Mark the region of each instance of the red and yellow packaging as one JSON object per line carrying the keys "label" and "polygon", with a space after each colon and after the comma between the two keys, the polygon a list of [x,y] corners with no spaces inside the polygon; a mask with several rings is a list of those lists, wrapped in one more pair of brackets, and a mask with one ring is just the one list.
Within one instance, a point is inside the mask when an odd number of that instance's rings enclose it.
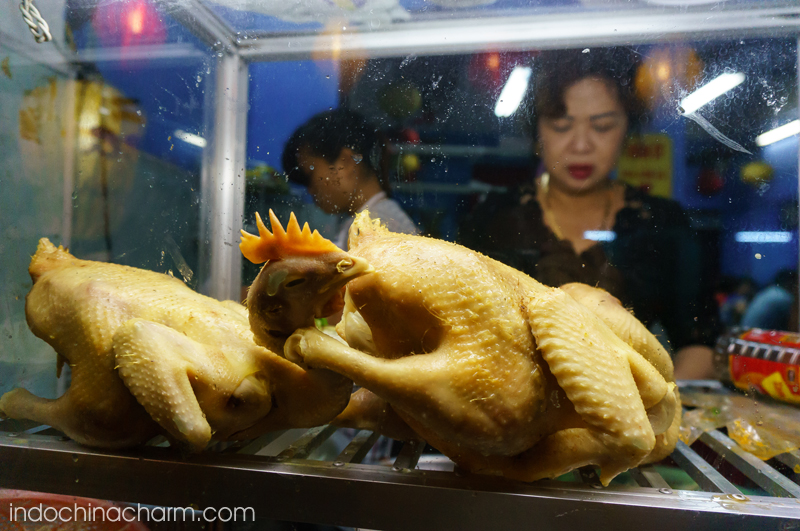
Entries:
{"label": "red and yellow packaging", "polygon": [[722,377],[732,383],[738,388],[745,391],[753,390],[781,401],[800,404],[800,335],[790,332],[756,329],[735,331],[720,338],[717,345],[716,363]]}

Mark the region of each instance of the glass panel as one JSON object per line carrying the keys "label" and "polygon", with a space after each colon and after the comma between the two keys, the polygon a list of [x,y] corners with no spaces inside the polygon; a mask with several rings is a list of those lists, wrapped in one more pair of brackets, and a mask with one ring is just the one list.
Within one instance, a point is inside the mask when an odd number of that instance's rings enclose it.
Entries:
{"label": "glass panel", "polygon": [[[617,0],[313,0],[277,2],[234,0],[39,0],[40,16],[24,20],[17,1],[0,6],[0,393],[20,386],[45,399],[64,394],[71,371],[56,379],[54,350],[30,331],[24,301],[33,284],[27,267],[41,237],[68,248],[77,257],[171,274],[199,292],[221,299],[244,299],[261,265],[241,260],[239,227],[256,233],[255,216],[272,210],[284,224],[292,213],[344,249],[353,215],[366,207],[399,233],[418,233],[469,247],[555,287],[576,281],[606,289],[654,333],[671,354],[680,378],[716,378],[798,403],[799,337],[760,329],[798,331],[798,57],[800,10],[795,1]],[[693,441],[725,412],[729,437],[754,448],[762,417],[750,397],[729,401],[693,396],[683,404],[694,409]],[[212,397],[236,408],[266,389],[247,365],[247,382]],[[147,417],[109,362],[106,373],[155,435],[159,420]],[[729,366],[728,354],[784,365],[768,374]],[[382,439],[367,460],[385,460],[392,448]],[[422,334],[413,353],[427,352],[436,339]],[[711,372],[711,348],[717,341],[731,350],[721,349]],[[281,349],[284,330],[267,330]],[[741,338],[736,326],[760,330]]]}
{"label": "glass panel", "polygon": [[[250,179],[245,224],[254,232],[254,212],[272,208],[285,220],[290,210],[335,241],[350,207],[323,207],[339,211],[339,222],[326,220],[296,174],[284,185],[281,156],[292,132],[306,124],[310,116],[337,108],[359,112],[385,139],[386,176],[394,199],[425,234],[468,245],[554,285],[572,280],[608,286],[598,271],[588,275],[584,268],[607,267],[607,256],[630,281],[616,295],[658,334],[671,352],[695,343],[710,346],[727,327],[742,324],[740,314],[729,309],[736,297],[734,285],[743,291],[771,286],[781,271],[797,269],[797,136],[765,145],[762,134],[797,119],[796,40],[778,37],[704,40],[607,48],[591,46],[564,52],[537,49],[502,51],[481,49],[459,55],[420,55],[362,58],[334,61],[324,58],[293,62],[256,63],[251,66],[250,124],[248,128],[248,166],[270,175],[257,186]],[[534,86],[554,70],[546,65],[555,56],[566,53],[565,60],[583,60],[587,65],[609,63],[631,105],[631,126],[610,177],[628,185],[622,210],[588,228],[580,248],[589,251],[556,266],[569,269],[572,260],[579,271],[549,275],[542,272],[543,253],[537,240],[561,229],[554,223],[546,223],[541,234],[521,219],[505,226],[494,221],[509,209],[525,219],[543,213],[539,207],[529,211],[520,205],[537,197],[533,185],[547,165],[541,145],[533,139],[530,118],[536,106]],[[642,235],[615,233],[613,227],[630,216],[647,219],[651,208],[669,211],[678,209],[651,229],[657,243],[641,241]],[[518,107],[501,108],[516,80],[529,89]],[[242,283],[247,285],[259,269],[247,264]],[[798,326],[786,314],[783,329]],[[686,224],[685,230],[675,231],[673,224]],[[279,185],[282,196],[268,190]],[[335,191],[325,190],[329,204]],[[305,179],[314,172],[306,164]]]}
{"label": "glass panel", "polygon": [[[66,110],[71,109],[72,87],[66,70],[33,61],[27,51],[36,45],[25,25],[10,25],[10,15],[4,14],[0,19],[1,34],[11,36],[21,45],[13,48],[7,45],[12,39],[0,39],[0,124],[0,159],[3,163],[0,173],[0,187],[5,192],[0,195],[0,267],[2,278],[0,285],[0,326],[3,332],[0,338],[0,392],[8,391],[13,387],[24,387],[41,396],[54,398],[57,393],[52,349],[31,334],[26,323],[24,311],[25,297],[31,285],[27,264],[39,238],[45,236],[59,242],[69,231],[69,202],[65,200],[64,170],[74,138],[60,133],[73,124]],[[55,22],[50,31],[63,34],[63,25]],[[15,23],[19,14],[12,13]]]}
{"label": "glass panel", "polygon": [[25,24],[16,3],[0,8],[0,120],[3,124],[0,157],[3,162],[3,190],[0,199],[2,292],[0,364],[0,393],[21,386],[50,399],[62,393],[68,382],[68,367],[57,386],[53,349],[32,335],[25,321],[24,304],[31,282],[27,269],[40,237],[46,237],[81,258],[122,264],[173,274],[198,288],[200,173],[205,134],[205,89],[214,69],[214,57],[192,34],[152,2],[52,2],[38,8],[53,37],[53,42],[37,43]]}

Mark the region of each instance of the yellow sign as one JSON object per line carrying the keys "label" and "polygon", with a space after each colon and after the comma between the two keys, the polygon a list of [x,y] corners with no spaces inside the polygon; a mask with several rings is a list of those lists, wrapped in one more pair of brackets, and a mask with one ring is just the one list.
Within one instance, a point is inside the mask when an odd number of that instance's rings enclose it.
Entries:
{"label": "yellow sign", "polygon": [[618,162],[618,179],[635,187],[646,189],[651,195],[670,198],[672,194],[672,140],[667,134],[645,134],[629,139]]}

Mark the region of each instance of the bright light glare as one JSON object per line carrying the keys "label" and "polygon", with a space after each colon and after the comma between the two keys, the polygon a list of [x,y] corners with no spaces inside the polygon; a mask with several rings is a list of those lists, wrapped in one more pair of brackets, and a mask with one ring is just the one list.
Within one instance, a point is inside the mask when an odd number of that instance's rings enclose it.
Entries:
{"label": "bright light glare", "polygon": [[176,138],[188,143],[202,148],[206,147],[207,142],[204,138],[199,136],[195,134],[189,133],[182,130],[176,130],[174,134]]}
{"label": "bright light glare", "polygon": [[614,241],[616,238],[616,233],[613,231],[606,231],[599,230],[595,231],[584,231],[584,237],[586,240],[606,242],[610,241]]}
{"label": "bright light glare", "polygon": [[142,33],[144,25],[144,18],[145,14],[144,11],[145,5],[139,4],[129,13],[128,18],[128,24],[130,29],[133,34],[137,35]]}
{"label": "bright light glare", "polygon": [[789,243],[792,239],[792,232],[764,231],[743,231],[735,233],[735,241],[743,243]]}
{"label": "bright light glare", "polygon": [[501,117],[507,117],[512,115],[518,108],[522,100],[527,89],[529,80],[531,73],[531,68],[524,66],[515,66],[501,92],[496,104],[495,111],[496,116]]}
{"label": "bright light glare", "polygon": [[723,94],[729,91],[744,82],[746,76],[742,73],[727,73],[719,76],[706,84],[682,100],[680,104],[685,114],[693,112]]}
{"label": "bright light glare", "polygon": [[758,136],[755,141],[760,148],[800,133],[800,120],[795,120],[770,131],[764,133]]}

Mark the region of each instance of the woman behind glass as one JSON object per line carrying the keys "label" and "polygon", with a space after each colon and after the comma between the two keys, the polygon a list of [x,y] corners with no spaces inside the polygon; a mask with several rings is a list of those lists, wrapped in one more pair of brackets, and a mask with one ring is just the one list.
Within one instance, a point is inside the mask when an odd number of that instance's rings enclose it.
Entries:
{"label": "woman behind glass", "polygon": [[712,298],[703,296],[700,284],[699,248],[690,229],[687,217],[677,202],[651,195],[612,179],[627,133],[641,118],[639,103],[632,93],[633,79],[638,62],[633,51],[620,49],[595,49],[587,53],[576,51],[543,52],[534,62],[537,73],[527,105],[535,148],[542,162],[534,178],[513,193],[492,197],[479,206],[468,221],[462,234],[462,243],[520,269],[545,284],[555,286],[578,281],[607,290],[663,338],[675,355],[676,378],[702,378],[711,375],[711,346],[715,338],[714,316],[717,311]]}

